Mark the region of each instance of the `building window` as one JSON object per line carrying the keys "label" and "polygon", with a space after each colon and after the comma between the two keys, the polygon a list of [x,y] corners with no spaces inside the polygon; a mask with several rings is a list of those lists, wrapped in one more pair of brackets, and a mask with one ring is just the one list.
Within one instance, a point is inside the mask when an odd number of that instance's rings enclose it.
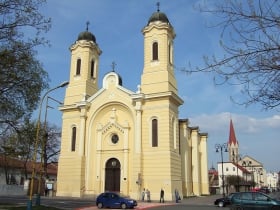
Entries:
{"label": "building window", "polygon": [[152,122],[152,147],[157,147],[158,145],[158,123],[157,119],[153,119]]}
{"label": "building window", "polygon": [[119,139],[118,135],[116,134],[114,134],[111,138],[112,143],[114,144],[118,143]]}
{"label": "building window", "polygon": [[172,64],[171,55],[171,46],[169,42],[168,47],[168,59],[170,64]]}
{"label": "building window", "polygon": [[177,140],[176,136],[177,138],[176,132],[177,128],[176,124],[176,120],[173,118],[172,122],[173,126],[173,142],[174,146],[173,144],[175,150],[176,148],[177,150]]}
{"label": "building window", "polygon": [[76,127],[72,127],[72,132],[71,147],[71,151],[75,151],[76,141]]}
{"label": "building window", "polygon": [[93,59],[91,62],[91,66],[90,73],[91,78],[94,78],[94,67],[95,63]]}
{"label": "building window", "polygon": [[233,167],[233,171],[235,171],[235,167]]}
{"label": "building window", "polygon": [[226,171],[229,171],[228,167],[226,167]]}
{"label": "building window", "polygon": [[81,59],[79,59],[81,58],[77,59],[76,68],[76,75],[80,75],[81,71]]}
{"label": "building window", "polygon": [[153,50],[152,55],[152,57],[153,55],[152,60],[158,60],[158,43],[156,42],[154,42],[152,46],[152,50]]}

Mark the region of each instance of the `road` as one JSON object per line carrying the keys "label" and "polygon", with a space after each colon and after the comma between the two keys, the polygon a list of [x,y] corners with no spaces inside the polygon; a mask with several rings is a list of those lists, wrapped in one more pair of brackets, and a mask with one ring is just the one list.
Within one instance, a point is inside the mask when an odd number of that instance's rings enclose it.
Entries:
{"label": "road", "polygon": [[[159,209],[176,209],[186,209],[186,207],[189,209],[199,210],[209,209],[207,210],[217,209],[217,207],[213,206],[213,200],[221,195],[215,195],[213,196],[206,196],[189,198],[182,200],[182,202],[177,204],[172,202],[168,202],[161,204],[157,201],[152,201],[151,203],[143,202],[139,202],[137,209],[148,209],[152,207],[154,210]],[[94,200],[90,199],[77,198],[61,197],[47,197],[41,196],[40,201],[41,205],[49,206],[53,206],[59,208],[67,210],[96,210],[97,208],[95,204]],[[1,210],[1,205],[8,204],[26,205],[29,198],[28,196],[0,196],[0,208]],[[36,202],[35,197],[33,199],[33,205]],[[222,209],[225,210],[227,209]]]}
{"label": "road", "polygon": [[[181,210],[185,209],[198,210],[215,210],[220,209],[213,205],[214,200],[222,195],[211,195],[209,196],[201,196],[183,199],[180,203],[177,204],[173,202],[167,202],[162,205],[158,201],[154,201],[150,203],[144,202],[139,202],[137,208],[138,210],[143,209],[148,209],[152,208],[154,210]],[[96,210],[97,208],[95,204],[94,200],[87,198],[88,199],[80,198],[58,197],[46,197],[42,196],[40,200],[42,205],[55,207],[67,210]],[[26,205],[29,198],[28,196],[0,196],[0,208],[1,210],[1,205],[8,204]],[[274,197],[280,198],[280,194],[279,192],[271,196]],[[227,206],[226,208],[222,208],[222,210],[228,210]],[[33,204],[35,204],[35,197],[33,200]]]}

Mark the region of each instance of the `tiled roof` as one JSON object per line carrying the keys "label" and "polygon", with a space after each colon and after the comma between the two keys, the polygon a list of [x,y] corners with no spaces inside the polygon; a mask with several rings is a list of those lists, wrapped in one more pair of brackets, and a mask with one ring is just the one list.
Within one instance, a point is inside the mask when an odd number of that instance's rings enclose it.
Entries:
{"label": "tiled roof", "polygon": [[250,174],[251,172],[250,171],[245,168],[247,167],[244,167],[236,163],[232,162],[232,164],[236,166],[238,169],[239,170],[243,172],[244,173]]}
{"label": "tiled roof", "polygon": [[[20,169],[24,170],[24,167],[25,161],[15,158],[9,157],[5,157],[5,156],[0,154],[0,168],[6,166],[6,165],[11,168]],[[57,175],[57,163],[48,163],[47,168],[47,173],[51,175]],[[32,161],[27,161],[26,164],[26,168],[28,173],[32,173],[33,163]],[[38,171],[39,171],[40,167],[41,167],[41,163],[37,162],[35,164],[35,170]]]}
{"label": "tiled roof", "polygon": [[234,129],[233,123],[231,118],[230,123],[230,128],[229,137],[228,144],[231,145],[237,145],[238,144],[238,140],[237,142]]}

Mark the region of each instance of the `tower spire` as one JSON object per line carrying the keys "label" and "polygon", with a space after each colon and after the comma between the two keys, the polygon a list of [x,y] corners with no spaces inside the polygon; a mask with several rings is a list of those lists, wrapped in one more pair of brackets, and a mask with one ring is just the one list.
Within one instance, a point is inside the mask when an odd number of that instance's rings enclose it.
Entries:
{"label": "tower spire", "polygon": [[238,144],[238,140],[237,142],[235,132],[233,124],[232,119],[230,121],[230,128],[229,137],[228,144],[231,145],[233,144],[234,145]]}
{"label": "tower spire", "polygon": [[235,132],[233,124],[232,119],[230,119],[230,127],[228,143],[229,160],[230,161],[234,162],[238,162],[239,152],[239,147],[238,142],[236,138]]}

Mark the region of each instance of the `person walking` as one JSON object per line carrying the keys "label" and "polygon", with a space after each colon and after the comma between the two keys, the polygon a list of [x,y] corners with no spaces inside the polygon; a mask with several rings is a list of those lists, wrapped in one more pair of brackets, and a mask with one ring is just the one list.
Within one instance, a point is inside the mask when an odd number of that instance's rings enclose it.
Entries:
{"label": "person walking", "polygon": [[147,188],[146,190],[147,198],[147,202],[151,202],[150,197],[150,192]]}
{"label": "person walking", "polygon": [[177,189],[175,189],[175,197],[176,203],[178,203],[180,199],[179,193]]}
{"label": "person walking", "polygon": [[160,204],[161,202],[164,203],[164,191],[165,190],[161,189],[160,194]]}
{"label": "person walking", "polygon": [[142,201],[146,200],[145,199],[145,195],[146,191],[145,193],[145,187],[142,192]]}

